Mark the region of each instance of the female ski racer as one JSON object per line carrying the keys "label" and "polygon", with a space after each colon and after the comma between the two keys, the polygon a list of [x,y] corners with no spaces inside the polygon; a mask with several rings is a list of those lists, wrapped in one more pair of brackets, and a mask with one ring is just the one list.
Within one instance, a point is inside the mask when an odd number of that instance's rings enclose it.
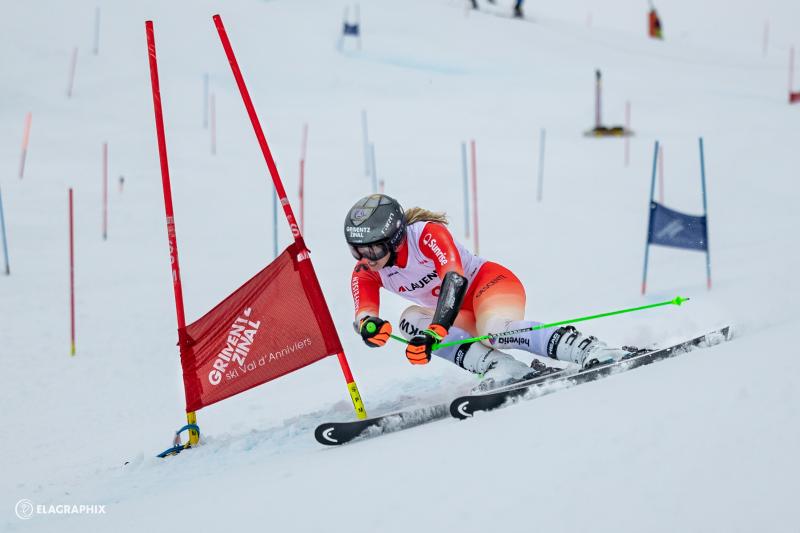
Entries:
{"label": "female ski racer", "polygon": [[[411,364],[424,365],[430,361],[434,344],[511,331],[537,326],[539,322],[524,320],[526,296],[522,283],[511,271],[501,265],[476,256],[455,240],[447,228],[446,215],[415,207],[404,212],[397,200],[382,194],[374,194],[360,199],[349,211],[344,222],[344,233],[351,252],[358,262],[352,274],[351,287],[355,308],[355,328],[369,347],[384,346],[393,330],[391,324],[379,317],[379,289],[383,288],[414,302],[402,314],[399,324],[402,334],[408,341],[406,356]],[[434,354],[476,374],[482,374],[495,385],[531,378],[547,367],[535,358],[530,367],[496,348],[519,349],[586,367],[619,359],[635,349],[609,348],[595,337],[584,335],[571,326],[530,331],[437,349]]]}

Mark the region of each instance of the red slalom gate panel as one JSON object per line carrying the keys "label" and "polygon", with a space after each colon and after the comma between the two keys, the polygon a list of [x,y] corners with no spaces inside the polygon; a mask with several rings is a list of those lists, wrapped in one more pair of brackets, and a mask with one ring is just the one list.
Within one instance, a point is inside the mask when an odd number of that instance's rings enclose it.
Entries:
{"label": "red slalom gate panel", "polygon": [[279,257],[203,317],[186,327],[186,343],[182,347],[181,356],[188,411],[194,411],[299,369],[342,350],[337,337],[316,319],[314,306],[307,293],[299,265],[302,258],[299,245],[293,242]]}

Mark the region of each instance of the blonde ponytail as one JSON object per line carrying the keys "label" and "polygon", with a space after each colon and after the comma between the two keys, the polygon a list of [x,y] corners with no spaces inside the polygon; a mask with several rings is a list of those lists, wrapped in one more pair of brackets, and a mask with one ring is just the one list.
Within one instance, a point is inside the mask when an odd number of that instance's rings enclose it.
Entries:
{"label": "blonde ponytail", "polygon": [[440,223],[446,225],[448,224],[448,219],[446,213],[442,212],[434,212],[418,207],[413,207],[406,210],[405,215],[406,224],[409,225],[421,221],[428,221]]}

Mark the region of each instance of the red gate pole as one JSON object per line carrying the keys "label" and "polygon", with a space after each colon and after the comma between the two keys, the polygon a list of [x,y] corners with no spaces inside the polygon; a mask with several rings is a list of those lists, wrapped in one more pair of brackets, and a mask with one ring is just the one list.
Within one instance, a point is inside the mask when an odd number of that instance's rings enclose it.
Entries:
{"label": "red gate pole", "polygon": [[69,253],[70,275],[70,316],[71,346],[70,355],[73,356],[76,354],[75,313],[75,299],[74,276],[74,220],[73,197],[73,189],[69,188],[68,200],[69,204]]}
{"label": "red gate pole", "polygon": [[[153,25],[152,21],[146,21],[146,29],[153,101],[162,181],[172,276],[177,318],[179,344],[182,348],[186,342],[186,324],[179,264],[178,257],[177,242],[167,154],[158,72]],[[199,441],[199,432],[193,429],[189,429],[189,445],[196,445]],[[193,410],[187,413],[187,424],[196,425],[196,414]]]}
{"label": "red gate pole", "polygon": [[[309,254],[286,194],[276,166],[242,75],[229,39],[220,16],[214,14],[213,19],[225,52],[251,122],[260,147],[270,173],[273,183],[296,243],[300,251],[299,255],[309,261]],[[340,351],[337,356],[342,371],[358,418],[366,418],[367,414],[363,402],[343,351]],[[330,312],[324,299],[322,297],[318,303],[320,309],[325,311],[326,318],[331,321],[331,328],[333,328]],[[309,273],[313,277],[313,281],[318,284],[312,266]]]}
{"label": "red gate pole", "polygon": [[790,48],[789,59],[789,104],[794,103],[795,99],[795,95],[793,91],[794,71],[794,60],[795,50],[793,46]]}
{"label": "red gate pole", "polygon": [[19,173],[19,178],[22,179],[24,175],[25,164],[29,140],[31,125],[32,117],[32,113],[28,112],[26,116],[22,147],[20,164]]}

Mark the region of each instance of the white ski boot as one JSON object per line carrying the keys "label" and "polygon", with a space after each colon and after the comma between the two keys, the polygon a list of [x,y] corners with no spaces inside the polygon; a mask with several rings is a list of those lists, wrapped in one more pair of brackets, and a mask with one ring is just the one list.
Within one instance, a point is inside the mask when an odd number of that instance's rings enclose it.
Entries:
{"label": "white ski boot", "polygon": [[571,326],[564,326],[555,331],[548,342],[547,351],[549,356],[555,359],[576,363],[583,368],[589,368],[593,366],[615,362],[642,350],[630,347],[610,348],[603,342],[592,336],[586,336]]}
{"label": "white ski boot", "polygon": [[486,391],[536,377],[549,367],[536,360],[540,364],[535,367],[529,366],[506,353],[486,346],[480,343],[473,343],[465,353],[462,360],[456,360],[457,364],[472,372],[483,376],[482,380],[474,391]]}

